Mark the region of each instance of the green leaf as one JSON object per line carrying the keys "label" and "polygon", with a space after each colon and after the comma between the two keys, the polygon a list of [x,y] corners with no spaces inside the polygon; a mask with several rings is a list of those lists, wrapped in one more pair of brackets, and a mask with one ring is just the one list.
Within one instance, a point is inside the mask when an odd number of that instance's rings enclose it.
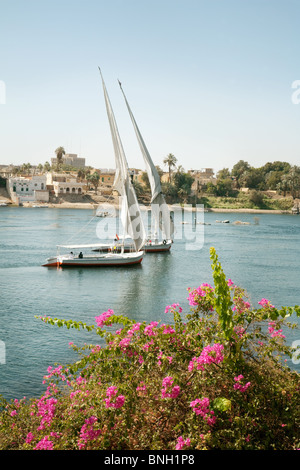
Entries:
{"label": "green leaf", "polygon": [[223,397],[218,397],[213,401],[212,406],[215,411],[218,411],[223,412],[231,410],[231,401]]}

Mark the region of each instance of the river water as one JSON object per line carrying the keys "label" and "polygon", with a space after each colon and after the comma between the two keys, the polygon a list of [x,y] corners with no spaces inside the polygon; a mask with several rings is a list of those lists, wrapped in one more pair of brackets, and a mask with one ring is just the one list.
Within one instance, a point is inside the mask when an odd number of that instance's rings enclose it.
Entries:
{"label": "river water", "polygon": [[[10,207],[0,207],[0,213],[0,369],[0,392],[6,399],[40,396],[44,389],[42,381],[49,365],[70,363],[77,358],[69,346],[70,340],[79,345],[102,341],[96,335],[50,326],[36,319],[34,315],[45,315],[95,324],[94,317],[111,308],[118,314],[123,314],[138,321],[161,320],[165,322],[173,320],[164,312],[165,306],[178,301],[188,314],[187,287],[196,287],[203,282],[213,283],[208,249],[215,247],[227,277],[246,289],[254,308],[262,297],[268,298],[277,307],[284,305],[300,305],[300,217],[291,215],[235,213],[203,213],[197,216],[197,224],[194,224],[194,215],[189,211],[175,211],[175,241],[169,254],[146,254],[141,265],[121,268],[84,268],[64,269],[48,268],[41,266],[47,257],[56,253],[56,245],[63,243],[89,243],[98,241],[119,232],[118,217],[103,218],[95,217],[92,210]],[[287,334],[288,344],[300,339],[300,333],[294,330]],[[300,370],[300,366],[290,361],[293,368]],[[237,220],[248,224],[234,224]],[[222,223],[226,218],[231,223]]]}

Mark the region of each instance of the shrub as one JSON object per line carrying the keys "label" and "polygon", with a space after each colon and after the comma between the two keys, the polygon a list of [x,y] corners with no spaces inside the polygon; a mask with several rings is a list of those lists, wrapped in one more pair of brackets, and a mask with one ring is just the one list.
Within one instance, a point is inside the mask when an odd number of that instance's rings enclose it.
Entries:
{"label": "shrub", "polygon": [[3,401],[0,419],[0,449],[119,450],[155,450],[182,449],[287,450],[300,448],[299,423],[299,374],[287,367],[284,357],[292,357],[294,351],[286,345],[283,327],[295,327],[286,321],[293,314],[300,316],[299,306],[277,309],[266,299],[261,300],[257,308],[251,307],[244,291],[225,276],[215,250],[211,247],[211,252],[214,286],[205,283],[196,288],[189,288],[187,295],[191,310],[185,317],[179,304],[167,305],[165,312],[173,312],[174,324],[166,324],[156,321],[137,323],[110,310],[96,317],[94,325],[43,317],[43,321],[49,324],[96,331],[104,344],[79,346],[71,345],[79,353],[79,361],[68,366],[49,367],[45,378],[48,388],[40,399]]}

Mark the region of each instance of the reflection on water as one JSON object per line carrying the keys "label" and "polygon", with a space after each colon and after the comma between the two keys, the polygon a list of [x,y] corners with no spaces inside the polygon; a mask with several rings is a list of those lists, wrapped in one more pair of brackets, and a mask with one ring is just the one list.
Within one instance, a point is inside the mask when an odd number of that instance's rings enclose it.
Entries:
{"label": "reflection on water", "polygon": [[[56,245],[67,243],[70,239],[77,243],[91,243],[97,241],[96,231],[98,220],[93,219],[92,211],[59,209],[28,210],[23,208],[5,208],[0,220],[0,253],[2,261],[0,268],[0,340],[6,344],[6,364],[0,364],[0,393],[7,397],[38,396],[43,389],[42,378],[48,367],[56,362],[68,363],[74,360],[74,352],[67,346],[70,341],[80,344],[87,342],[101,342],[101,338],[76,330],[58,329],[35,319],[34,315],[47,315],[94,324],[96,316],[110,308],[137,321],[173,320],[164,313],[166,305],[178,301],[188,314],[187,288],[197,286],[204,282],[213,283],[208,248],[214,246],[227,276],[247,290],[254,306],[263,297],[269,298],[277,306],[299,304],[300,217],[280,215],[260,214],[258,225],[251,214],[226,214],[229,224],[215,222],[222,219],[220,214],[206,213],[193,225],[192,213],[175,212],[175,240],[170,253],[145,254],[142,265],[118,268],[87,268],[67,269],[45,268],[41,266],[47,257],[56,253]],[[104,235],[114,233],[115,223],[111,217],[103,223]],[[295,330],[288,339],[289,343],[300,338]],[[192,249],[193,241],[202,243],[201,249]],[[235,220],[249,224],[234,224]]]}

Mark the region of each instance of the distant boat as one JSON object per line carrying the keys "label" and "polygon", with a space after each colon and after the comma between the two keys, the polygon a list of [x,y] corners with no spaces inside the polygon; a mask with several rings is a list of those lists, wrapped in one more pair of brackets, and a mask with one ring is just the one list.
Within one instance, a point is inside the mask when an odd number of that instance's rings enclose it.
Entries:
{"label": "distant boat", "polygon": [[0,207],[5,207],[9,204],[2,202],[1,202],[0,205]]}
{"label": "distant boat", "polygon": [[144,249],[147,252],[165,252],[169,251],[173,242],[174,230],[174,222],[162,192],[161,184],[159,175],[146,146],[131,110],[124,92],[120,80],[119,85],[124,97],[125,101],[137,138],[145,163],[151,189],[151,214],[154,220],[154,226],[152,229],[152,233],[145,244]]}
{"label": "distant boat", "polygon": [[[124,229],[123,240],[126,236],[131,238],[133,245],[133,251],[126,253],[124,251],[124,243],[121,243],[121,251],[115,250],[113,242],[109,251],[103,244],[69,245],[57,245],[58,252],[57,255],[47,259],[46,263],[42,266],[77,267],[81,267],[126,266],[141,263],[144,253],[142,249],[146,240],[146,235],[141,215],[134,188],[131,182],[126,158],[118,131],[114,115],[100,68],[99,69],[101,76],[107,113],[111,131],[115,155],[116,166],[115,187],[118,191],[122,200],[120,218]],[[61,248],[70,251],[61,255],[60,252]],[[99,253],[95,253],[96,249]]]}
{"label": "distant boat", "polygon": [[105,217],[109,216],[109,212],[107,211],[100,211],[102,212],[97,212],[96,215],[96,217]]}

